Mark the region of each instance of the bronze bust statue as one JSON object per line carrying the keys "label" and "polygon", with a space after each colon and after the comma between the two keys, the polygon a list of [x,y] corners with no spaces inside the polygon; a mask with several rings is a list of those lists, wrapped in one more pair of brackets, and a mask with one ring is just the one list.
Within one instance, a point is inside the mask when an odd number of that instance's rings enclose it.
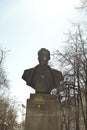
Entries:
{"label": "bronze bust statue", "polygon": [[48,62],[50,58],[50,54],[49,50],[45,49],[46,48],[41,48],[38,52],[38,58],[39,64],[33,68],[28,69],[24,70],[24,72],[22,76],[23,80],[25,80],[27,85],[28,85],[35,89],[36,93],[49,93],[50,95],[51,90],[55,88],[59,88],[60,86],[60,82],[63,81],[63,77],[61,72],[57,70],[51,68],[48,64]]}

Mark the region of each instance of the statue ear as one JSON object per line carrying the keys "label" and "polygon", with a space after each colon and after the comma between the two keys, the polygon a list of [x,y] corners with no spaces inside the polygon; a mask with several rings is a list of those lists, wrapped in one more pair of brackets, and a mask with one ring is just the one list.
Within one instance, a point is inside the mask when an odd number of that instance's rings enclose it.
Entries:
{"label": "statue ear", "polygon": [[50,57],[47,59],[50,60]]}

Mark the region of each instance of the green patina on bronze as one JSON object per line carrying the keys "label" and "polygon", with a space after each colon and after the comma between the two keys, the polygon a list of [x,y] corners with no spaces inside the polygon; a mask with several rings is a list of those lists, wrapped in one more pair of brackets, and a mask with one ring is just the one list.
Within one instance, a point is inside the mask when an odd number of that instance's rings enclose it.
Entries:
{"label": "green patina on bronze", "polygon": [[36,96],[36,98],[35,96],[33,100],[32,98],[32,102],[38,105],[45,104],[45,99],[41,96]]}

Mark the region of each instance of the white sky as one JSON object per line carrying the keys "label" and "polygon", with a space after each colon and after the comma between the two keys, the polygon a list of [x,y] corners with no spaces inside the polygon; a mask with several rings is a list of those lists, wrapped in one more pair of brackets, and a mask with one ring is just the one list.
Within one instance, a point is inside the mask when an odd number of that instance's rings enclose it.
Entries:
{"label": "white sky", "polygon": [[11,91],[11,95],[16,95],[17,99],[19,100],[25,104],[28,97],[31,92],[34,92],[32,88],[26,86],[25,82],[21,79],[24,69],[26,69],[34,66],[38,64],[37,57],[37,52],[40,48],[44,47],[50,50],[51,52],[56,50],[57,49],[61,49],[62,45],[62,41],[64,40],[64,32],[67,32],[70,27],[70,23],[69,20],[78,21],[80,20],[80,13],[74,9],[75,5],[79,4],[78,3],[78,0],[0,0],[0,45],[3,49],[10,50],[9,54],[7,56],[5,64],[6,69],[8,76],[9,81],[10,79],[10,86],[12,87]]}

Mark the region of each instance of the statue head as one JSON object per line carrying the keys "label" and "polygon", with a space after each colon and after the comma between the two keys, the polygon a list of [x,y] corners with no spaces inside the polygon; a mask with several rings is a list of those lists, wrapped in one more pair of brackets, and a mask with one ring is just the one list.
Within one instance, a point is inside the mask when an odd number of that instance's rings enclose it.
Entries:
{"label": "statue head", "polygon": [[45,49],[46,48],[41,48],[38,52],[38,59],[40,64],[43,65],[47,64],[49,59],[50,59],[50,54],[49,50]]}

